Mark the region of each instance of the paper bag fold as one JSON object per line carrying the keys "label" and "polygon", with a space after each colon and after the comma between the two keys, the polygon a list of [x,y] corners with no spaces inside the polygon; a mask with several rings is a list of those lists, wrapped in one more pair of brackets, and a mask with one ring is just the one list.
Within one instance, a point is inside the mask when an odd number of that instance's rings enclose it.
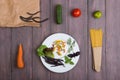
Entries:
{"label": "paper bag fold", "polygon": [[[20,16],[28,17],[31,16],[27,14],[27,12],[32,13],[36,13],[34,12],[40,11],[40,0],[1,0],[0,3],[0,27],[13,27],[28,26],[33,26],[35,27],[40,26],[40,23],[37,23],[33,21],[27,22],[24,21],[20,19]],[[39,17],[40,17],[40,13],[39,13],[34,16]]]}

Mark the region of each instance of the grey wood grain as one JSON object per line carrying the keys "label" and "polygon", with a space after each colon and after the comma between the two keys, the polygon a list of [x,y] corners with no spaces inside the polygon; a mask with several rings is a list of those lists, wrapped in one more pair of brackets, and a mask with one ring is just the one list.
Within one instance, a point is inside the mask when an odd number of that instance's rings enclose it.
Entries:
{"label": "grey wood grain", "polygon": [[0,80],[11,80],[11,29],[1,28],[0,31]]}
{"label": "grey wood grain", "polygon": [[[87,0],[70,0],[68,1],[69,3],[69,9],[68,7],[69,12],[68,21],[69,19],[68,25],[69,23],[69,34],[73,36],[77,41],[79,45],[80,49],[80,51],[81,55],[77,65],[76,66],[76,67],[69,72],[68,80],[87,80],[87,52],[88,54],[87,48],[88,44],[86,43],[88,43],[87,38],[88,40],[87,35],[87,28],[88,30],[87,23]],[[76,18],[72,17],[70,13],[71,13],[72,9],[73,9],[76,8],[80,8],[82,12],[82,15],[80,17]]]}
{"label": "grey wood grain", "polygon": [[[68,24],[67,20],[68,14],[68,2],[65,0],[51,0],[51,26],[50,24],[51,28],[51,34],[56,33],[67,33],[68,31]],[[56,24],[55,17],[56,19],[55,9],[57,4],[61,4],[62,6],[62,22],[63,20],[62,24]],[[51,80],[68,80],[68,75],[67,77],[68,73],[65,73],[59,74],[51,72]]]}
{"label": "grey wood grain", "polygon": [[[12,47],[11,61],[12,67],[12,80],[32,80],[32,28],[28,27],[30,28],[26,27],[21,27],[23,28],[16,28],[12,29],[12,43],[11,41]],[[23,57],[24,59],[25,65],[24,69],[18,69],[16,66],[16,59],[18,48],[19,43],[22,43],[23,45],[23,49],[24,53]]]}
{"label": "grey wood grain", "polygon": [[[120,57],[120,53],[119,55],[120,49],[120,36],[119,38],[120,30],[120,13],[119,15],[120,9],[120,1],[118,0],[41,0],[41,18],[43,19],[48,17],[50,19],[49,20],[43,23],[41,23],[41,27],[36,28],[26,27],[16,28],[12,29],[8,28],[0,28],[0,80],[119,80],[120,78],[120,63],[119,65]],[[40,59],[36,54],[36,50],[41,44],[44,40],[45,38],[52,34],[58,32],[63,33],[67,33],[73,36],[77,41],[79,45],[81,53],[81,55],[77,65],[71,70],[68,72],[60,74],[54,73],[45,68]],[[97,73],[92,68],[92,53],[90,40],[89,29],[91,29],[92,28],[102,28],[103,32],[103,44],[102,59],[102,63],[101,72]],[[24,55],[25,67],[24,69],[18,69],[16,66],[16,59],[19,42],[23,44]],[[57,4],[61,4],[63,8],[63,15],[62,13],[63,19],[63,23],[59,25],[56,24],[55,19],[55,7]],[[81,17],[77,18],[73,18],[71,15],[71,10],[75,8],[80,8],[82,12],[82,13]],[[98,19],[94,19],[91,14],[96,10],[100,10],[103,14],[102,18]]]}
{"label": "grey wood grain", "polygon": [[106,0],[106,71],[107,69],[106,73],[107,75],[107,80],[120,80],[120,63],[119,65],[120,59],[120,0],[115,0],[117,1],[110,0],[108,1]]}
{"label": "grey wood grain", "polygon": [[[68,11],[67,13],[68,9],[67,11],[68,8],[67,3],[68,5],[68,1],[64,0],[51,0],[51,4],[50,2],[51,6],[51,16],[50,14],[51,18],[51,33],[57,33],[58,32],[63,33],[61,32],[65,33],[67,31],[68,27],[67,19],[68,15]],[[62,6],[62,24],[56,24],[56,19],[54,18],[56,18],[55,14],[56,16],[55,12],[55,9],[57,4],[61,4]]]}
{"label": "grey wood grain", "polygon": [[[92,51],[90,39],[89,40],[89,45],[88,60],[88,80],[99,80],[97,79],[102,80],[106,80],[106,72],[105,59],[106,55],[105,54],[105,0],[89,0],[88,3],[88,26],[89,28],[88,33],[90,29],[93,28],[98,29],[102,29],[103,33],[103,40],[102,55],[102,62],[101,71],[98,73],[94,71],[93,66],[93,60]],[[95,19],[93,16],[93,12],[97,10],[100,10],[101,11],[103,15],[102,18],[98,19]],[[90,35],[87,36],[90,38]]]}
{"label": "grey wood grain", "polygon": [[[88,63],[88,71],[89,75],[88,76],[89,80],[99,80],[97,79],[102,80],[106,80],[106,75],[105,60],[105,56],[106,58],[105,53],[105,0],[91,0],[87,3],[90,3],[88,5],[89,9],[88,7],[89,18],[88,16],[89,25],[87,26],[89,26],[89,30],[92,28],[98,29],[101,28],[103,32],[103,40],[102,55],[102,64],[101,71],[98,73],[93,70],[93,62],[92,57],[93,59],[92,52],[91,43],[89,39],[89,48]],[[103,15],[101,19],[97,19],[93,18],[92,13],[93,15],[94,10],[95,12],[96,10],[100,10],[101,11]],[[89,35],[88,37],[90,38]]]}
{"label": "grey wood grain", "polygon": [[32,62],[33,68],[33,80],[50,80],[50,71],[47,70],[47,68],[45,68],[40,59],[41,58],[37,56],[37,51],[36,53],[37,48],[41,45],[45,38],[49,36],[50,34],[50,18],[51,20],[50,11],[50,0],[49,1],[47,0],[41,0],[40,4],[41,4],[40,8],[41,6],[41,17],[42,19],[47,18],[49,18],[49,20],[45,22],[41,23],[40,27],[41,26],[42,27],[37,28],[33,28],[33,64]]}

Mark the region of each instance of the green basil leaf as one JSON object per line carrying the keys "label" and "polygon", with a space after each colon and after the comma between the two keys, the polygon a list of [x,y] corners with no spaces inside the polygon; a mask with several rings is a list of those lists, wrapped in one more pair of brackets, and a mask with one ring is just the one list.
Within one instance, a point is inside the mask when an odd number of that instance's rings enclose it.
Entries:
{"label": "green basil leaf", "polygon": [[70,45],[71,45],[71,39],[70,37],[67,41],[67,44]]}
{"label": "green basil leaf", "polygon": [[71,61],[70,64],[73,65],[74,65],[74,62]]}
{"label": "green basil leaf", "polygon": [[75,45],[75,41],[73,41],[72,44],[73,48]]}
{"label": "green basil leaf", "polygon": [[64,57],[66,61],[69,60],[69,57],[66,56]]}
{"label": "green basil leaf", "polygon": [[69,47],[67,52],[70,53],[72,50],[73,52],[73,47],[71,46]]}
{"label": "green basil leaf", "polygon": [[70,65],[74,65],[74,62],[73,64],[72,59],[67,56],[63,57],[65,58],[65,63],[68,64],[69,62]]}

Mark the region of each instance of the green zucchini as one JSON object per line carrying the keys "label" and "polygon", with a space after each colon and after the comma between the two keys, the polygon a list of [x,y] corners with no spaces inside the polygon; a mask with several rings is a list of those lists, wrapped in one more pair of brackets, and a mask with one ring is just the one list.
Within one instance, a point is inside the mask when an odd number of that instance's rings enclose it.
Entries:
{"label": "green zucchini", "polygon": [[58,24],[62,24],[62,7],[59,3],[57,6],[56,4],[56,23]]}

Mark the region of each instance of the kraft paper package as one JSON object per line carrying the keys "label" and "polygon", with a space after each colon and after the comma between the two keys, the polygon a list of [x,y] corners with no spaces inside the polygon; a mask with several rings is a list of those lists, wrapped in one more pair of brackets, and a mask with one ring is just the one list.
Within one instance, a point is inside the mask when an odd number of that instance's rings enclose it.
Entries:
{"label": "kraft paper package", "polygon": [[15,27],[28,26],[39,27],[40,25],[40,0],[0,0],[0,27]]}

